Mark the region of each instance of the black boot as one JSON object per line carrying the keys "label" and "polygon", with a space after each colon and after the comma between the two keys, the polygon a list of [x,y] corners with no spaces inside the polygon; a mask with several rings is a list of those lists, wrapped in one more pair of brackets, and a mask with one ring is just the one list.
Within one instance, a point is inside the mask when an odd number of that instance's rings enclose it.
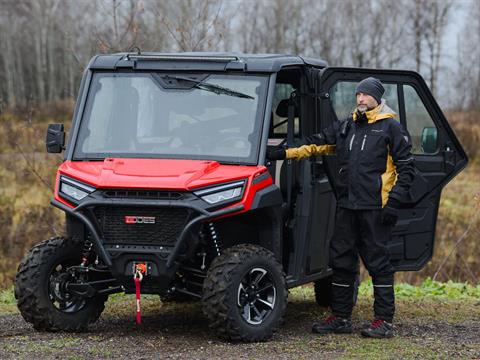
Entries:
{"label": "black boot", "polygon": [[337,333],[352,333],[352,324],[350,318],[342,318],[334,315],[329,317],[322,323],[317,323],[312,326],[312,332],[320,334]]}
{"label": "black boot", "polygon": [[368,328],[362,330],[361,332],[362,336],[376,338],[390,338],[394,336],[393,331],[393,327],[392,323],[387,322],[382,319],[375,319]]}

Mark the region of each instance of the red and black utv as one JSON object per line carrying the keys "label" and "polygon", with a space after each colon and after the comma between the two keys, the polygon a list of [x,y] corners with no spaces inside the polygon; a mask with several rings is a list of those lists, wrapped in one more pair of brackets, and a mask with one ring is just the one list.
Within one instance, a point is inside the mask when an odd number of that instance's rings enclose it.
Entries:
{"label": "red and black utv", "polygon": [[38,330],[83,330],[100,316],[109,294],[135,291],[133,276],[142,268],[141,292],[174,299],[186,296],[201,299],[206,317],[217,334],[228,339],[247,341],[266,340],[280,325],[286,307],[288,288],[314,282],[318,303],[328,304],[329,281],[328,252],[336,211],[335,190],[336,156],[320,157],[298,162],[266,160],[267,146],[294,146],[303,138],[348,115],[354,105],[356,83],[367,76],[379,78],[384,83],[386,101],[411,134],[417,174],[389,245],[391,258],[397,270],[420,270],[432,257],[436,221],[441,190],[467,163],[466,155],[421,76],[414,72],[328,67],[324,61],[296,56],[204,53],[122,53],[94,57],[86,69],[82,80],[67,144],[63,124],[50,124],[47,136],[47,150],[56,154],[65,150],[63,163],[58,170],[53,205],[66,213],[66,237],[51,238],[34,246],[20,264],[15,282],[15,293],[22,316]]}

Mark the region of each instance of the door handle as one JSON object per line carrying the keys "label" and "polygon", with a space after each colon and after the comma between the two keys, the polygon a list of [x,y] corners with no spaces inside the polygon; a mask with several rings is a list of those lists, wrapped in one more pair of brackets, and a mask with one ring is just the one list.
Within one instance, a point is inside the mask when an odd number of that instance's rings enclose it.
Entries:
{"label": "door handle", "polygon": [[447,142],[444,152],[444,158],[445,170],[447,173],[453,171],[455,167],[456,163],[456,154],[451,144]]}

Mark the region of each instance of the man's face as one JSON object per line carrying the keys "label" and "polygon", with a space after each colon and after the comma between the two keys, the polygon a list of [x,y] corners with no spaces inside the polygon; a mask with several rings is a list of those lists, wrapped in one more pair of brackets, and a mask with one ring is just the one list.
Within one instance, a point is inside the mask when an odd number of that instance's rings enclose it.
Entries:
{"label": "man's face", "polygon": [[360,92],[356,94],[357,108],[360,112],[365,112],[374,108],[378,105],[377,100],[376,102],[375,98],[370,95],[363,93]]}

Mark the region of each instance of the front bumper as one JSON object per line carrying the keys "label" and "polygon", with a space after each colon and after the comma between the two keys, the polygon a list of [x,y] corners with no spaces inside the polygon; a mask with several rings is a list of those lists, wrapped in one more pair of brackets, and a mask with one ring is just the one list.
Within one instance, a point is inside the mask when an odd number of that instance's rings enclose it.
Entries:
{"label": "front bumper", "polygon": [[[150,275],[152,291],[164,291],[171,281],[176,271],[178,258],[189,241],[193,236],[194,229],[198,229],[201,223],[216,218],[242,211],[245,207],[241,204],[214,211],[210,211],[205,208],[204,202],[197,198],[188,196],[184,199],[176,200],[106,198],[93,193],[74,208],[70,207],[54,198],[51,202],[52,205],[64,211],[84,224],[90,235],[96,253],[105,265],[109,267],[117,280],[128,288],[131,283],[133,263],[140,260],[151,263]],[[156,244],[128,243],[110,244],[106,239],[94,210],[99,207],[108,208],[126,208],[130,207],[147,208],[156,208],[187,209],[190,215],[185,224],[170,247]]]}

